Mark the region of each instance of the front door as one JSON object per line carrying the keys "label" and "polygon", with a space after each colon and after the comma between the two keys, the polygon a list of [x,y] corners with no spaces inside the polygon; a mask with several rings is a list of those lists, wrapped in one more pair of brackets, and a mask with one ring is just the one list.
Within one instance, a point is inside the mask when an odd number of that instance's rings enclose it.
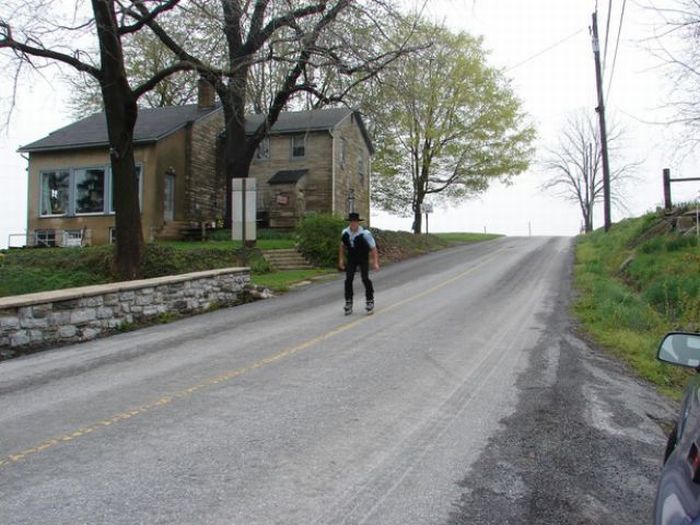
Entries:
{"label": "front door", "polygon": [[175,176],[166,174],[165,176],[164,199],[164,220],[167,222],[174,220],[175,195]]}

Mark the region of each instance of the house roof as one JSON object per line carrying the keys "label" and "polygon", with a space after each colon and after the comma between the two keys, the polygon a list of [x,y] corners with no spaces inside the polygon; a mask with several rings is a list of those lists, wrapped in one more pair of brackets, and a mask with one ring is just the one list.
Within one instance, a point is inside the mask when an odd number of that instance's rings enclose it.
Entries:
{"label": "house roof", "polygon": [[[67,150],[109,146],[105,113],[99,112],[52,132],[48,136],[19,148],[20,152],[34,152]],[[139,109],[137,120],[134,131],[134,145],[141,145],[157,142],[185,126],[189,122],[195,121],[216,111],[221,111],[220,106],[201,110],[195,105]],[[293,112],[282,112],[273,127],[270,134],[287,134],[314,131],[331,130],[348,116],[354,114],[358,125],[370,152],[374,154],[374,149],[360,114],[345,107]],[[249,115],[246,120],[246,132],[252,134],[262,122],[263,115]]]}
{"label": "house roof", "polygon": [[[19,152],[35,152],[98,147],[104,147],[109,145],[106,122],[105,113],[99,112],[55,131],[39,140],[19,148]],[[138,145],[156,142],[180,129],[189,122],[194,121],[218,110],[218,108],[199,109],[196,105],[188,105],[157,108],[139,109],[138,115],[134,131],[134,144]]]}
{"label": "house roof", "polygon": [[[270,134],[285,134],[302,133],[310,131],[318,131],[331,130],[337,125],[351,115],[354,116],[369,150],[373,155],[374,149],[360,113],[347,108],[325,108],[305,111],[283,112],[272,127]],[[247,134],[253,134],[263,121],[264,115],[254,115],[247,116],[245,129]]]}
{"label": "house roof", "polygon": [[269,179],[268,184],[272,185],[283,184],[294,184],[299,181],[299,179],[307,173],[308,173],[308,169],[300,169],[298,170],[283,170],[279,171]]}

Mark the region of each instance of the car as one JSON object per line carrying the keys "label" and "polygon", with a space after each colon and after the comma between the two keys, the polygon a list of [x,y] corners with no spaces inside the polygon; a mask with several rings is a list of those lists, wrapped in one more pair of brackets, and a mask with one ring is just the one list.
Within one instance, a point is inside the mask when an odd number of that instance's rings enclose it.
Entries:
{"label": "car", "polygon": [[[700,374],[696,373],[690,380],[685,391],[678,418],[668,437],[663,466],[657,488],[654,509],[655,525],[700,525]],[[670,332],[663,338],[657,353],[657,359],[663,362],[694,369],[700,372],[700,334],[684,332]]]}

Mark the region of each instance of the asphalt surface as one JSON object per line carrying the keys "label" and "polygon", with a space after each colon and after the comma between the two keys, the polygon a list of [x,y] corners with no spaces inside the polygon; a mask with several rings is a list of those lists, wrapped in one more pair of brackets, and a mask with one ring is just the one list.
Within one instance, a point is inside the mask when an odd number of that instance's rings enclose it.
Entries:
{"label": "asphalt surface", "polygon": [[48,351],[0,363],[0,524],[150,523],[235,524],[501,524],[505,523],[604,524],[648,523],[665,438],[658,421],[671,420],[674,408],[610,359],[575,337],[568,314],[573,241],[562,238],[508,238],[443,251],[384,268],[372,276],[377,291],[375,315],[362,314],[361,283],[356,281],[356,314],[342,316],[342,280],[316,284],[283,296],[80,345]]}

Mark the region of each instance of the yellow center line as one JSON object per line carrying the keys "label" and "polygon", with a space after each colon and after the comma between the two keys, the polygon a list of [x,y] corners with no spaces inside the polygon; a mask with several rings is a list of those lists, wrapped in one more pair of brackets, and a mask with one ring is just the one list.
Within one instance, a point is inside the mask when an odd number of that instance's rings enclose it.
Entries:
{"label": "yellow center line", "polygon": [[[361,317],[293,347],[259,360],[247,366],[226,372],[208,379],[198,384],[183,389],[141,406],[131,409],[57,437],[49,439],[31,448],[5,456],[0,458],[0,468],[19,462],[30,456],[52,448],[60,444],[72,441],[103,428],[151,411],[160,407],[171,404],[177,400],[194,395],[198,391],[233,380],[250,372],[264,367],[312,347],[326,340],[334,337],[368,320],[370,317]],[[503,248],[489,255],[486,259],[465,271],[424,291],[376,311],[375,316],[384,314],[410,302],[430,294],[455,282],[472,273],[495,257]]]}

